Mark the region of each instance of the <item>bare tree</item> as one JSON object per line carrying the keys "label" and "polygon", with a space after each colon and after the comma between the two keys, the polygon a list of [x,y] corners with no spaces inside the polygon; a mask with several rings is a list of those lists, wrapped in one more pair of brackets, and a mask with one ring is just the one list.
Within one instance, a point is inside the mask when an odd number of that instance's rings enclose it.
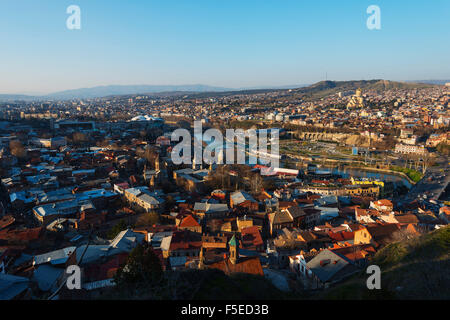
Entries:
{"label": "bare tree", "polygon": [[405,228],[406,229],[401,229],[393,233],[391,237],[393,241],[398,242],[396,241],[400,241],[409,240],[415,238],[419,236],[419,234],[414,232],[410,230]]}
{"label": "bare tree", "polygon": [[425,174],[426,170],[434,163],[435,159],[434,155],[428,152],[427,152],[423,155],[422,160],[423,158],[422,165],[422,173]]}
{"label": "bare tree", "polygon": [[154,166],[156,160],[158,156],[158,152],[154,148],[150,148],[148,146],[145,150],[144,155],[144,157],[151,166]]}
{"label": "bare tree", "polygon": [[16,156],[18,158],[25,158],[27,154],[27,152],[24,147],[22,143],[18,140],[12,140],[9,145],[11,154],[14,156]]}
{"label": "bare tree", "polygon": [[88,141],[87,135],[81,132],[76,132],[74,133],[73,134],[73,142],[76,144],[83,144]]}
{"label": "bare tree", "polygon": [[263,187],[263,180],[260,175],[259,173],[255,173],[250,177],[251,191],[256,194],[260,192]]}

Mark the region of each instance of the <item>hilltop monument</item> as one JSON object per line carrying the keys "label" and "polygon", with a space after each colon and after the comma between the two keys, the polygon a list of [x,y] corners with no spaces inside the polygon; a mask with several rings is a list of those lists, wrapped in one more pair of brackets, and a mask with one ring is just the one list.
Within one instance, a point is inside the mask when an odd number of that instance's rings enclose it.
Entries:
{"label": "hilltop monument", "polygon": [[351,96],[349,101],[347,105],[347,109],[362,108],[364,107],[364,99],[362,96],[362,92],[361,88],[358,88],[355,93],[355,94]]}

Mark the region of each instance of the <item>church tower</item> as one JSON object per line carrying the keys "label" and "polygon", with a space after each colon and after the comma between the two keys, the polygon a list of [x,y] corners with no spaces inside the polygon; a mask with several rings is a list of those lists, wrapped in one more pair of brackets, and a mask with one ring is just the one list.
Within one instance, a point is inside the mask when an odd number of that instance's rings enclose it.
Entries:
{"label": "church tower", "polygon": [[229,249],[230,255],[229,259],[232,264],[236,264],[238,262],[239,256],[239,243],[236,238],[234,234],[233,236],[228,243],[229,245]]}
{"label": "church tower", "polygon": [[198,267],[199,269],[203,269],[205,268],[204,261],[205,260],[204,255],[204,249],[202,245],[199,256],[199,262]]}
{"label": "church tower", "polygon": [[193,160],[192,161],[192,169],[195,170],[202,170],[202,160],[197,158],[197,157],[194,156]]}
{"label": "church tower", "polygon": [[152,175],[150,181],[150,186],[153,187],[155,186],[155,177],[156,176]]}
{"label": "church tower", "polygon": [[155,159],[155,171],[159,171],[160,169],[160,159],[159,154],[158,154]]}

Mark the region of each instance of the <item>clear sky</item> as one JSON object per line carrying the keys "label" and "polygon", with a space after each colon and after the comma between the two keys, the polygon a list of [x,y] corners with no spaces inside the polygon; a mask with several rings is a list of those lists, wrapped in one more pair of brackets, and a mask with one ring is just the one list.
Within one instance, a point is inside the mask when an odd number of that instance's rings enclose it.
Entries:
{"label": "clear sky", "polygon": [[[123,0],[0,0],[0,93],[47,93],[62,90],[113,84],[202,84],[235,88],[262,86],[276,86],[313,83],[324,79],[335,80],[370,79],[379,78],[393,80],[450,79],[450,0],[421,1],[411,0],[308,0]],[[370,30],[366,27],[367,7],[373,4],[381,7],[381,30]],[[67,7],[74,4],[81,8],[81,30],[66,29]]]}

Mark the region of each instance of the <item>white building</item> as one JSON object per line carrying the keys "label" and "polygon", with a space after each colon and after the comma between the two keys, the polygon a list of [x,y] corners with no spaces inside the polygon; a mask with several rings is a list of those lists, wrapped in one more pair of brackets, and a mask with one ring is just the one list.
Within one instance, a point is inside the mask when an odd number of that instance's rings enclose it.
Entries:
{"label": "white building", "polygon": [[422,146],[410,145],[402,144],[398,143],[400,144],[396,144],[395,149],[395,153],[406,154],[419,154],[423,155],[426,154],[427,151],[425,147],[421,145]]}

